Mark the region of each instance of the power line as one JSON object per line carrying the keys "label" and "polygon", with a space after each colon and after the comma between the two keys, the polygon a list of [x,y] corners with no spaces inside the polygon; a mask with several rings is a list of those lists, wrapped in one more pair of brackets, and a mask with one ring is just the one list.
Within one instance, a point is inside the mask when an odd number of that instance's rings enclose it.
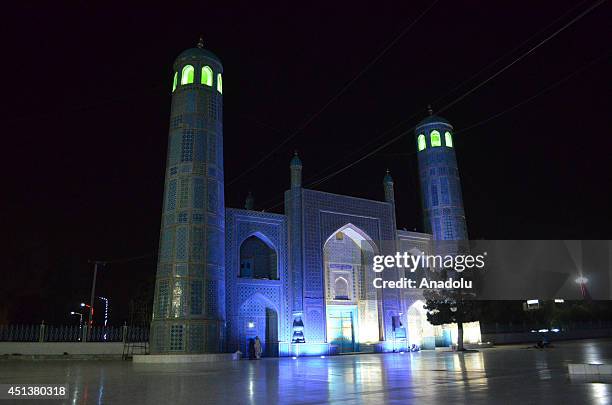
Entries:
{"label": "power line", "polygon": [[[463,133],[470,129],[477,127],[510,111],[523,105],[568,80],[581,71],[589,67],[609,54],[610,52],[607,53],[598,57],[566,76],[548,86],[544,89],[532,96],[503,111],[474,124],[456,133]],[[416,127],[416,125],[393,138],[356,161],[317,181],[311,183],[310,186],[318,185],[328,180],[372,155],[398,140],[405,135],[412,132]],[[414,151],[410,155],[416,154]],[[445,109],[449,107],[446,105]]]}
{"label": "power line", "polygon": [[[482,125],[528,103],[538,97],[548,92],[608,56],[612,51],[609,51],[604,54],[594,59],[560,79],[552,83],[540,91],[516,104],[471,125],[459,131],[454,132],[457,134],[463,133]],[[381,145],[369,153],[363,156],[359,159],[324,177],[305,185],[305,188],[316,186],[325,182],[383,149],[398,140],[405,135],[412,132],[416,127],[416,125],[405,131]],[[409,156],[416,155],[416,151],[402,154],[393,154],[396,156]],[[284,203],[282,200],[281,202],[268,208],[268,210],[275,208]]]}
{"label": "power line", "polygon": [[[564,18],[569,14],[587,2],[589,0],[585,0],[566,11],[561,15],[541,29],[536,32],[523,41],[517,46],[502,55],[481,69],[476,73],[470,76],[438,98],[434,101],[434,105],[444,98],[470,81],[491,67],[496,65],[499,61],[512,54],[536,37],[545,32]],[[416,117],[421,112],[416,112],[409,117],[399,121],[390,128],[358,149],[344,156],[344,160],[358,154],[389,134],[402,125]],[[315,174],[312,178],[318,178],[321,174],[326,172],[330,169],[339,165],[339,162],[336,162]],[[265,205],[269,202],[276,200],[278,196],[266,201]],[[315,181],[315,184],[320,184],[320,182]],[[536,45],[540,46],[541,44]]]}
{"label": "power line", "polygon": [[535,33],[533,34],[523,41],[517,46],[497,58],[474,74],[464,80],[443,95],[439,97],[430,104],[437,105],[440,100],[441,100],[478,76],[508,56],[514,53],[528,43],[534,38],[547,31],[548,29],[556,24],[576,9],[589,1],[585,0],[584,1],[572,7],[557,18]]}
{"label": "power line", "polygon": [[530,102],[541,95],[548,92],[554,88],[557,87],[571,78],[604,58],[610,55],[611,51],[610,51],[598,57],[562,78],[560,79],[533,95],[512,106],[505,109],[485,119],[470,125],[458,131],[455,131],[456,134],[464,133],[472,129],[485,124],[501,116]]}
{"label": "power line", "polygon": [[[508,113],[532,101],[538,97],[546,93],[562,84],[581,72],[585,70],[611,54],[612,50],[605,53],[587,63],[558,80],[552,83],[536,93],[505,109],[488,117],[457,131],[455,131],[455,134],[464,134],[470,130],[483,125]],[[408,152],[404,153],[385,154],[384,156],[403,157],[416,155],[416,152]]]}
{"label": "power line", "polygon": [[594,9],[604,3],[607,0],[601,0],[592,5],[584,11],[547,37],[536,45],[532,47],[513,61],[488,78],[445,106],[443,109],[439,110],[439,112],[443,112],[465,98],[508,69],[532,53],[550,40],[569,27],[582,18]]}
{"label": "power line", "polygon": [[[446,110],[472,93],[476,90],[484,85],[533,52],[554,37],[579,20],[599,5],[603,4],[607,0],[600,0],[600,1],[591,6],[550,35],[528,50],[488,78],[483,81],[439,110],[441,112]],[[408,133],[413,131],[416,125],[408,130],[403,132],[375,149],[356,161],[319,180],[312,183],[311,185],[319,184],[331,178],[358,163],[382,149],[398,140]]]}
{"label": "power line", "polygon": [[334,102],[347,91],[349,87],[361,77],[375,64],[413,27],[437,4],[439,0],[435,0],[430,5],[397,36],[380,52],[354,77],[348,82],[333,96],[316,112],[312,115],[301,125],[287,137],[273,148],[253,165],[244,171],[225,185],[230,186],[254,170],[301,132],[319,116]]}

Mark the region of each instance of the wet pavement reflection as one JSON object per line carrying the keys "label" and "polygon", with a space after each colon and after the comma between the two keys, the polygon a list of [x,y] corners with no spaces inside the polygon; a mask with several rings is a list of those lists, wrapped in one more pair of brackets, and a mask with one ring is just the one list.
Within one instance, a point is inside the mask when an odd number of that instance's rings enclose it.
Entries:
{"label": "wet pavement reflection", "polygon": [[[355,355],[329,357],[265,359],[258,361],[243,361],[213,364],[147,365],[121,361],[82,361],[64,360],[48,361],[0,360],[0,383],[69,383],[70,399],[62,402],[68,404],[225,404],[319,404],[326,403],[349,404],[395,404],[424,403],[428,404],[471,403],[578,403],[612,404],[612,391],[610,381],[570,378],[567,372],[567,363],[574,362],[612,363],[612,339],[557,343],[552,349],[526,349],[527,345],[492,348],[470,353],[433,352]],[[19,400],[18,404],[42,404],[41,400]],[[54,404],[63,403],[55,399]]]}

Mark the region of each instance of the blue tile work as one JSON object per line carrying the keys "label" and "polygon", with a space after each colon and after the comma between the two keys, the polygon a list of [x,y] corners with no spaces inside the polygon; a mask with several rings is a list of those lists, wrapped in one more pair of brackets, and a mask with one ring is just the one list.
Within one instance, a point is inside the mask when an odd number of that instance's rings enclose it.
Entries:
{"label": "blue tile work", "polygon": [[[304,332],[306,343],[327,342],[323,260],[322,254],[325,241],[344,225],[351,224],[365,233],[374,243],[381,254],[393,254],[396,246],[380,241],[394,241],[396,237],[395,222],[392,203],[374,201],[305,189],[302,189],[303,222],[303,260]],[[399,293],[386,288],[383,292],[383,335],[391,334],[391,317],[400,313]]]}
{"label": "blue tile work", "polygon": [[[368,240],[372,248],[361,252],[361,261],[373,254],[394,254],[398,249],[428,251],[432,240],[455,240],[467,238],[460,182],[452,139],[452,125],[440,117],[430,116],[417,125],[416,134],[425,136],[417,146],[424,215],[427,234],[396,230],[394,184],[389,172],[383,179],[384,201],[375,201],[306,189],[302,188],[302,163],[296,152],[290,163],[290,189],[285,192],[285,215],[242,209],[225,208],[224,191],[222,97],[216,86],[217,74],[223,71],[221,63],[213,54],[201,48],[184,51],[174,63],[174,72],[179,72],[178,86],[173,91],[155,296],[151,329],[151,352],[156,353],[197,353],[240,350],[246,353],[248,339],[260,336],[267,355],[299,353],[306,355],[334,353],[327,329],[328,311],[337,311],[339,302],[327,300],[325,288],[324,245],[329,238],[347,230]],[[363,287],[370,282],[365,273],[359,273],[359,290],[352,284],[352,297],[359,297],[351,311],[362,313],[355,326],[374,320],[366,329],[372,332],[380,322],[382,329],[362,342],[366,346],[376,345],[376,350],[391,350],[392,318],[406,312],[412,303],[423,298],[418,292],[389,289],[371,291]],[[181,84],[180,73],[186,64],[194,66],[194,83]],[[213,85],[200,84],[200,74],[204,65],[210,66],[214,73]],[[352,263],[357,262],[334,250],[333,258]],[[400,273],[386,270],[380,276],[394,280]],[[381,304],[371,311],[368,305],[379,300]]]}
{"label": "blue tile work", "polygon": [[303,305],[303,237],[302,184],[302,163],[296,152],[290,163],[290,170],[291,188],[285,194],[285,211],[287,215],[288,222],[287,226],[289,235],[289,249],[288,253],[290,262],[291,280],[292,312],[292,342],[303,343],[304,339],[302,330]]}
{"label": "blue tile work", "polygon": [[[434,240],[467,240],[468,236],[462,198],[459,174],[456,158],[454,144],[447,145],[445,133],[454,135],[452,125],[443,118],[432,115],[421,122],[415,129],[415,149],[418,149],[418,137],[423,134],[426,140],[425,149],[417,152],[424,218],[425,231],[432,234]],[[436,131],[441,138],[441,146],[433,146],[431,141],[432,135]]]}
{"label": "blue tile work", "polygon": [[153,318],[151,328],[151,352],[156,353],[197,353],[223,350],[223,342],[225,315],[225,246],[225,223],[222,133],[222,95],[212,86],[199,84],[202,66],[210,66],[216,74],[223,71],[221,63],[213,54],[201,48],[194,48],[182,53],[174,62],[174,72],[181,72],[185,65],[194,65],[195,75],[193,83],[178,86],[173,90],[168,145],[164,201]]}
{"label": "blue tile work", "polygon": [[[263,341],[286,342],[290,339],[291,312],[290,307],[291,299],[290,279],[288,261],[287,219],[284,215],[240,209],[227,208],[226,213],[225,244],[226,248],[225,263],[225,275],[227,323],[226,329],[227,350],[232,351],[240,349],[245,353],[247,339],[256,335]],[[240,248],[243,242],[253,236],[257,237],[276,253],[278,274],[278,280],[240,277]],[[278,319],[277,336],[270,336],[266,323],[272,319]]]}

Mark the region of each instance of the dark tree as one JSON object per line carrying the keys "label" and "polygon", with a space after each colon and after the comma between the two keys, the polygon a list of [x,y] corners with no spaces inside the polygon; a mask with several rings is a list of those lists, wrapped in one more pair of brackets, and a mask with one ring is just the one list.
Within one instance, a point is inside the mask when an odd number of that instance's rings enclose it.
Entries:
{"label": "dark tree", "polygon": [[426,300],[425,308],[427,311],[427,318],[430,323],[434,325],[439,325],[452,323],[456,323],[458,328],[457,351],[464,351],[463,334],[463,323],[478,321],[481,313],[481,302],[472,299],[464,293],[458,290],[427,290],[423,292]]}

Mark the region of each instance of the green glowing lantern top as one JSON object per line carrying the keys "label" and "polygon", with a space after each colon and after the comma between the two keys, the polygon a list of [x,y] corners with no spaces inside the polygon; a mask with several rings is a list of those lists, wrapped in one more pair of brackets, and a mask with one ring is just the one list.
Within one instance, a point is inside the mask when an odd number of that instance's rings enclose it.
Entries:
{"label": "green glowing lantern top", "polygon": [[453,147],[452,132],[453,128],[449,121],[439,116],[433,114],[431,106],[428,107],[429,116],[424,119],[416,126],[415,130],[417,151],[420,152],[425,150],[430,147],[432,148],[443,147]]}

